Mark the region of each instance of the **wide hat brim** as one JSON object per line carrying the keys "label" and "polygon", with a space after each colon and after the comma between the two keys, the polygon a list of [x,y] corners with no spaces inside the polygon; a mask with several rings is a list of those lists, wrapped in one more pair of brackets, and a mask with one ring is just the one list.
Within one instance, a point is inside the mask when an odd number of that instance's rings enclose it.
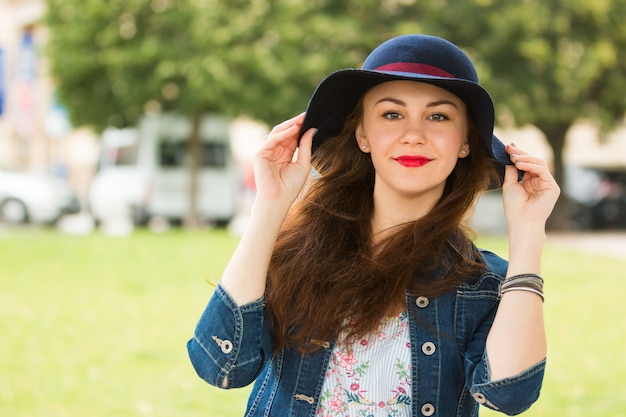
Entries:
{"label": "wide hat brim", "polygon": [[[446,89],[464,101],[479,131],[485,145],[491,153],[501,179],[504,177],[504,166],[512,164],[503,144],[493,133],[495,113],[492,100],[488,93],[478,84],[467,80],[412,73],[356,69],[342,69],[328,75],[318,86],[314,92],[308,104],[304,121],[300,133],[300,137],[310,128],[318,129],[313,139],[312,152],[318,149],[320,145],[327,140],[340,134],[347,117],[351,114],[358,102],[368,90],[381,83],[389,81],[408,80],[428,83]],[[502,184],[493,184],[490,188],[497,188]]]}

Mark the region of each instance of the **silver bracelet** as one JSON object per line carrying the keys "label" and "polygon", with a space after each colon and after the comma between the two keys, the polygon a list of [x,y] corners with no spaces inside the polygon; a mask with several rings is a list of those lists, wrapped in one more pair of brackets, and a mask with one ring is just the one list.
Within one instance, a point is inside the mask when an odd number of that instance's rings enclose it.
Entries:
{"label": "silver bracelet", "polygon": [[515,285],[519,283],[533,283],[539,287],[543,288],[544,281],[539,275],[535,274],[521,274],[508,277],[502,282],[502,287],[506,287],[511,285]]}
{"label": "silver bracelet", "polygon": [[533,288],[525,286],[519,286],[517,287],[509,287],[500,291],[501,294],[512,291],[524,291],[531,292],[540,296],[543,302],[545,301],[545,297],[544,296],[543,291]]}
{"label": "silver bracelet", "polygon": [[534,293],[538,295],[545,301],[543,290],[544,281],[538,274],[521,274],[513,276],[507,278],[502,282],[500,290],[500,295],[510,291],[526,291]]}

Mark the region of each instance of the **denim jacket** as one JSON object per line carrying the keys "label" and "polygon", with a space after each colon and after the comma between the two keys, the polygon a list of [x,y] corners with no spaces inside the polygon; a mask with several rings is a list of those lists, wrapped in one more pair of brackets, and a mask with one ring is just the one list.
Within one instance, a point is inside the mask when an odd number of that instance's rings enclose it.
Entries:
{"label": "denim jacket", "polygon": [[[480,251],[490,272],[463,284],[454,291],[432,299],[415,294],[406,294],[409,321],[412,368],[412,416],[429,416],[456,417],[477,416],[479,403],[512,416],[523,412],[538,398],[544,374],[545,360],[515,376],[491,382],[485,347],[486,339],[492,324],[500,296],[500,284],[506,273],[508,263],[491,252]],[[321,348],[314,353],[305,355],[287,348],[274,355],[271,334],[264,316],[264,303],[262,299],[239,307],[219,284],[198,323],[193,337],[187,344],[189,356],[198,375],[210,384],[222,388],[238,388],[255,382],[249,400],[245,416],[292,416],[313,417],[316,411],[327,368],[334,345],[334,341],[318,341]]]}

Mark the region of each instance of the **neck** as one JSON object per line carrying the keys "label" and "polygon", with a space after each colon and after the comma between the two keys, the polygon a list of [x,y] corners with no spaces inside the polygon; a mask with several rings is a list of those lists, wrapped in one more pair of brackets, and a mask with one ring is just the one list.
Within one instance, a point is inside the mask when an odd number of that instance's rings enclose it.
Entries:
{"label": "neck", "polygon": [[406,223],[418,220],[430,212],[440,198],[441,193],[432,193],[428,195],[403,195],[396,193],[386,192],[379,187],[375,187],[374,192],[374,211],[372,219],[372,230],[375,240],[382,238],[396,227]]}

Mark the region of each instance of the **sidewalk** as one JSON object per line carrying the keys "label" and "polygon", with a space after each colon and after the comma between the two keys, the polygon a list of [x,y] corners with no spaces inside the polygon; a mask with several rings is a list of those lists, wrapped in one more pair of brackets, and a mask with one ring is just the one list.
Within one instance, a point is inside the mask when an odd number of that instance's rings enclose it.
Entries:
{"label": "sidewalk", "polygon": [[589,253],[601,254],[623,258],[626,258],[626,232],[596,232],[592,233],[588,232],[581,233],[577,232],[560,232],[558,233],[548,233],[547,243],[554,246],[567,247]]}

